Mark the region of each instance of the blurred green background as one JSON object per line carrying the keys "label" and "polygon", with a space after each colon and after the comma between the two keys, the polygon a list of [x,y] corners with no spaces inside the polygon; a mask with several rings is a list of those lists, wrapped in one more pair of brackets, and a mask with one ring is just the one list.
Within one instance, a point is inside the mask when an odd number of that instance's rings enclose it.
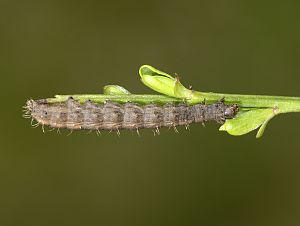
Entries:
{"label": "blurred green background", "polygon": [[204,128],[200,125],[193,125],[189,131],[179,127],[180,134],[163,129],[160,136],[153,136],[152,131],[141,131],[141,138],[134,133],[123,131],[119,137],[114,133],[97,137],[95,133],[75,132],[70,136],[60,135],[55,132],[42,133],[41,128],[32,129],[28,120],[22,118],[22,107],[28,98],[37,99],[62,94],[85,93],[100,93],[105,84],[119,84],[136,93],[153,93],[139,81],[138,69],[141,64],[149,64],[172,74],[178,73],[186,85],[191,84],[195,90],[233,93],[299,96],[300,54],[300,1],[221,1],[136,1],[49,1],[24,1],[0,0],[0,29],[1,121],[2,125],[0,140],[0,225],[190,225],[273,225],[300,225],[300,157],[299,128],[300,114],[283,115],[272,120],[263,138],[257,141],[254,133],[241,137],[233,137],[218,131],[218,125],[209,124]]}

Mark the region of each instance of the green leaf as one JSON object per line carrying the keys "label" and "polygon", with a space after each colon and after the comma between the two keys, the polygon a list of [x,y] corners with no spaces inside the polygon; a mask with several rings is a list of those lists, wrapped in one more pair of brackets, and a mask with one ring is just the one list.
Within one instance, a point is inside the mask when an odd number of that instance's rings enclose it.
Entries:
{"label": "green leaf", "polygon": [[170,96],[174,97],[174,88],[176,80],[176,79],[166,73],[156,69],[153,67],[148,65],[144,65],[140,67],[139,72],[142,81],[145,85],[154,90],[160,93]]}
{"label": "green leaf", "polygon": [[246,134],[262,126],[260,130],[258,131],[257,138],[261,137],[263,133],[268,122],[275,115],[273,111],[273,109],[258,109],[250,110],[245,112],[241,111],[234,119],[226,120],[226,122],[221,126],[219,130],[222,131],[227,131],[229,134],[237,136]]}
{"label": "green leaf", "polygon": [[170,96],[178,98],[186,99],[190,99],[192,91],[186,88],[180,83],[178,79],[173,77],[166,73],[158,70],[151,66],[147,65],[144,65],[140,68],[139,73],[142,81],[145,85],[154,90],[160,93]]}
{"label": "green leaf", "polygon": [[107,85],[103,87],[103,91],[104,95],[126,95],[131,94],[128,90],[121,86],[117,85]]}
{"label": "green leaf", "polygon": [[188,89],[181,84],[178,78],[175,83],[174,92],[174,96],[178,98],[187,99],[185,100],[190,100],[193,98],[192,94],[193,96],[193,91],[189,89]]}
{"label": "green leaf", "polygon": [[175,80],[173,80],[167,77],[161,76],[155,76],[149,75],[143,74],[145,75],[141,75],[143,83],[150,88],[160,93],[170,96],[174,97],[174,92]]}
{"label": "green leaf", "polygon": [[140,76],[142,77],[144,75],[153,75],[151,76],[157,75],[164,76],[169,78],[175,80],[172,76],[153,67],[149,65],[144,65],[140,67],[139,72]]}

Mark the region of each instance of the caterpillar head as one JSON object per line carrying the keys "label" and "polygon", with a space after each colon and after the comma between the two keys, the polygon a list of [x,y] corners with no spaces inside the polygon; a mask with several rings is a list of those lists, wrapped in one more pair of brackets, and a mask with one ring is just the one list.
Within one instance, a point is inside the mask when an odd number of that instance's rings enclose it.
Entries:
{"label": "caterpillar head", "polygon": [[230,119],[234,117],[237,113],[239,109],[238,106],[239,105],[234,104],[232,105],[225,105],[224,115],[226,119]]}
{"label": "caterpillar head", "polygon": [[28,100],[26,104],[25,109],[27,110],[26,115],[31,115],[29,116],[37,120],[39,123],[44,124],[45,121],[49,120],[50,115],[48,111],[48,108],[47,101],[42,99],[43,100],[38,100],[36,101],[32,100]]}

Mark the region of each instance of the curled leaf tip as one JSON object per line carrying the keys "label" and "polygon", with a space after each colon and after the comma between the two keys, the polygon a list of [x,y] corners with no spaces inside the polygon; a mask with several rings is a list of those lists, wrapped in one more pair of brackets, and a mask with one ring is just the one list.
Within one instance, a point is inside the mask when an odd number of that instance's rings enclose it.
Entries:
{"label": "curled leaf tip", "polygon": [[154,90],[160,93],[174,97],[174,88],[176,80],[173,77],[166,73],[156,69],[153,67],[148,65],[144,65],[139,69],[139,73],[142,81],[145,85]]}
{"label": "curled leaf tip", "polygon": [[142,81],[145,85],[154,90],[160,93],[170,96],[183,99],[191,99],[192,91],[193,90],[188,89],[182,85],[179,79],[179,75],[175,75],[175,78],[168,74],[148,65],[144,65],[139,69],[139,73]]}
{"label": "curled leaf tip", "polygon": [[172,76],[164,72],[157,69],[152,66],[148,65],[142,65],[139,70],[139,73],[141,77],[144,75],[153,75],[151,76],[158,75],[167,77],[171,79],[175,79]]}

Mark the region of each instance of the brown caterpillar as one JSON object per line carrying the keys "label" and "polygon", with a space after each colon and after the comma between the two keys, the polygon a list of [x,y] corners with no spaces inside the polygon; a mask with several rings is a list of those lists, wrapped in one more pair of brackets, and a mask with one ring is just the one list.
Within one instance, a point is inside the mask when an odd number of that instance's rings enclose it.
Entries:
{"label": "brown caterpillar", "polygon": [[192,123],[204,123],[208,121],[214,121],[218,123],[224,123],[226,119],[230,119],[234,117],[238,111],[238,106],[234,104],[230,105],[226,105],[223,101],[208,105],[204,104],[197,104],[192,106],[182,103],[177,105],[171,104],[166,104],[162,106],[153,104],[142,105],[131,103],[120,104],[111,102],[107,102],[103,104],[97,104],[87,100],[83,105],[76,101],[71,97],[66,102],[56,103],[48,103],[46,99],[36,101],[32,100],[27,101],[25,117],[34,119],[42,126],[46,125],[55,128],[66,128],[72,130],[79,130],[83,129],[90,130],[114,130],[118,131],[122,129],[135,130],[143,128],[152,128],[157,129],[161,127],[174,127],[184,125],[186,126]]}

